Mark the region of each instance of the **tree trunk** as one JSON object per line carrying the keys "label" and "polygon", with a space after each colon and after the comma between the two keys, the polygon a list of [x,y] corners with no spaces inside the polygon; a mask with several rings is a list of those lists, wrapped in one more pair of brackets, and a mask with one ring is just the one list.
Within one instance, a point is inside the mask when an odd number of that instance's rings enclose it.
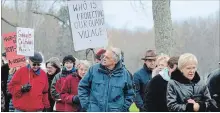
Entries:
{"label": "tree trunk", "polygon": [[173,32],[171,16],[170,5],[170,0],[152,0],[152,6],[153,16],[154,24],[155,40],[155,44],[157,53],[162,53],[170,55],[173,55],[174,53],[173,49],[175,44],[173,37]]}
{"label": "tree trunk", "polygon": [[24,26],[22,27],[32,28],[33,27],[32,16],[32,12],[31,12],[33,0],[28,0],[26,1],[26,5],[25,18],[23,22],[22,22]]}

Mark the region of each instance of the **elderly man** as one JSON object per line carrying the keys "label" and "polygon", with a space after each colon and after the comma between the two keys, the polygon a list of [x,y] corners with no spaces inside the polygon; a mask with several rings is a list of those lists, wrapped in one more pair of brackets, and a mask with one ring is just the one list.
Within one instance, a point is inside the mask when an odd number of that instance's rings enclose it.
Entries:
{"label": "elderly man", "polygon": [[147,85],[147,84],[152,78],[152,70],[156,67],[155,62],[156,58],[156,54],[155,51],[151,50],[148,50],[146,53],[144,58],[141,59],[145,61],[145,62],[142,68],[135,73],[134,74],[134,80],[136,96],[135,99],[135,103],[141,112],[142,111],[144,110],[144,105],[143,100],[145,89]]}
{"label": "elderly man", "polygon": [[134,94],[134,91],[132,87],[132,81],[130,76],[127,70],[122,66],[121,61],[121,51],[117,48],[113,48],[109,49],[105,52],[101,63],[95,65],[91,67],[90,68],[87,73],[84,77],[80,82],[78,87],[78,91],[79,99],[81,103],[83,109],[89,112],[127,112],[132,102]]}
{"label": "elderly man", "polygon": [[40,53],[36,52],[35,51],[34,56],[30,57],[29,58],[29,63],[27,66],[23,67],[16,71],[13,77],[8,86],[8,89],[11,94],[12,94],[12,98],[13,104],[16,110],[14,111],[19,112],[37,112],[41,111],[45,108],[49,108],[50,106],[48,98],[48,82],[46,73],[40,68],[41,62],[42,64],[43,59]]}

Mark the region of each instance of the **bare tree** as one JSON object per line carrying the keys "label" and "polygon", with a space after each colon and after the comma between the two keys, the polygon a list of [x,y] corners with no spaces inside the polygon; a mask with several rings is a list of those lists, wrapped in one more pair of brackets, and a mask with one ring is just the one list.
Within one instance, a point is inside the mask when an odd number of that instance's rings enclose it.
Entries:
{"label": "bare tree", "polygon": [[173,50],[175,43],[173,37],[173,32],[171,16],[170,5],[170,0],[152,0],[152,6],[153,16],[154,24],[155,40],[155,44],[157,52],[161,53],[165,53],[171,55],[173,55]]}

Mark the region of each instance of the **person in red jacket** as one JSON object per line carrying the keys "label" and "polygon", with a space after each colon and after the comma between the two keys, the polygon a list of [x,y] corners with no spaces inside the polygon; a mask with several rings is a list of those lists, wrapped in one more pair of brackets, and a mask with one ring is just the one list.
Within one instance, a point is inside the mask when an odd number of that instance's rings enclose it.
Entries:
{"label": "person in red jacket", "polygon": [[85,60],[81,60],[78,66],[77,67],[77,72],[73,74],[71,74],[67,76],[63,86],[61,90],[61,98],[65,103],[65,110],[63,111],[70,112],[80,112],[81,110],[81,108],[78,96],[78,85],[81,79],[85,74],[90,66],[90,63],[89,62]]}
{"label": "person in red jacket", "polygon": [[40,64],[42,63],[43,59],[40,53],[36,52],[35,52],[33,57],[29,57],[29,63],[28,65],[17,70],[12,79],[8,85],[8,89],[9,91],[12,95],[12,99],[14,107],[16,112],[36,112],[41,111],[50,107],[49,101],[48,98],[48,85],[47,76],[45,72],[40,68]]}
{"label": "person in red jacket", "polygon": [[95,61],[96,63],[100,63],[103,55],[106,51],[105,49],[101,49],[97,50],[97,51],[95,55]]}
{"label": "person in red jacket", "polygon": [[51,95],[54,100],[55,100],[54,111],[58,111],[61,112],[65,111],[65,102],[61,99],[60,95],[61,91],[61,89],[67,76],[68,75],[72,74],[77,71],[76,70],[74,66],[75,66],[75,63],[76,59],[71,55],[67,55],[69,56],[65,56],[63,60],[63,68],[61,72],[55,75],[55,77],[53,79],[51,86]]}

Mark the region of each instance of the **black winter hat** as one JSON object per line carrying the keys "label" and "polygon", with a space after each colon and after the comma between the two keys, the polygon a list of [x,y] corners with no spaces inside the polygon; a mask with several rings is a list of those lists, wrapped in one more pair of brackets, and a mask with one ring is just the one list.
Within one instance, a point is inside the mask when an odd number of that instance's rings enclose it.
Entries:
{"label": "black winter hat", "polygon": [[71,55],[67,55],[69,56],[65,56],[63,60],[63,65],[66,63],[64,62],[71,61],[75,64],[76,59]]}
{"label": "black winter hat", "polygon": [[43,58],[41,54],[38,52],[34,52],[34,56],[30,56],[29,58],[32,62],[37,63],[42,63],[43,62]]}

